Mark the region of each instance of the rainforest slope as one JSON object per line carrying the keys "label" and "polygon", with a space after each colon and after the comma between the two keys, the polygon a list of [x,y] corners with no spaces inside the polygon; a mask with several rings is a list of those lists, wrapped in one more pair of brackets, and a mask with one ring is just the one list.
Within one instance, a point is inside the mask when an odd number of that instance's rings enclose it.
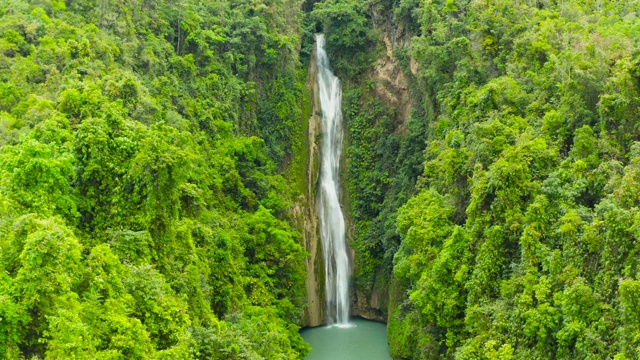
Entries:
{"label": "rainforest slope", "polygon": [[300,1],[107,1],[9,0],[0,2],[0,358],[93,359],[294,359],[304,357],[309,347],[297,333],[304,300],[304,250],[299,232],[292,227],[289,212],[293,195],[287,170],[295,165],[301,134],[302,75],[299,59],[303,18]]}
{"label": "rainforest slope", "polygon": [[[412,0],[384,1],[327,0],[315,6],[316,19],[326,27],[332,60],[346,83],[344,106],[351,140],[347,154],[351,212],[355,228],[356,287],[368,288],[391,283],[389,303],[389,339],[393,357],[407,359],[633,359],[640,358],[640,215],[640,132],[639,121],[640,89],[640,5],[637,1],[545,0],[520,1]],[[375,70],[389,42],[409,85],[412,113],[406,118],[376,94]]]}
{"label": "rainforest slope", "polygon": [[[344,86],[343,110],[347,125],[345,204],[354,254],[356,292],[389,293],[379,311],[388,317],[390,349],[396,359],[635,359],[640,357],[640,127],[640,4],[637,0],[617,1],[582,0],[324,0],[241,0],[212,2],[0,0],[0,353],[6,358],[165,358],[278,359],[303,358],[309,349],[298,334],[304,295],[304,246],[291,214],[292,201],[305,190],[304,175],[305,65],[314,31],[325,31],[330,59]],[[405,79],[392,86],[380,72],[390,63],[389,74]]]}

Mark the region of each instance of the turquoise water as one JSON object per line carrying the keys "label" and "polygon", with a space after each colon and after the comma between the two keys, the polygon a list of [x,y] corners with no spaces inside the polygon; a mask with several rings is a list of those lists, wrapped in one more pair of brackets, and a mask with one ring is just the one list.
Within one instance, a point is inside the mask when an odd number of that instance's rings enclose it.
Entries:
{"label": "turquoise water", "polygon": [[381,323],[360,319],[352,319],[348,327],[336,326],[326,326],[301,330],[301,335],[313,348],[306,360],[391,360],[387,339],[387,334],[386,325]]}

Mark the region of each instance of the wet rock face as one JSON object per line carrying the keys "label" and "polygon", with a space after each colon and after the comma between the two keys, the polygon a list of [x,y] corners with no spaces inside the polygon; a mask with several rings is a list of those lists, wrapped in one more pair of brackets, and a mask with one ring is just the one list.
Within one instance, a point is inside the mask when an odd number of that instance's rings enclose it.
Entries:
{"label": "wet rock face", "polygon": [[366,319],[384,322],[387,322],[388,314],[388,304],[389,298],[388,291],[388,286],[380,282],[369,288],[355,287],[353,292],[352,299],[353,312],[354,316],[359,316]]}
{"label": "wet rock face", "polygon": [[306,272],[306,285],[307,301],[302,326],[308,326],[313,327],[321,325],[325,322],[324,315],[324,305],[325,301],[324,290],[324,268],[316,207],[315,186],[318,180],[319,172],[319,145],[321,121],[321,112],[318,95],[317,74],[317,65],[314,53],[311,57],[306,89],[309,94],[312,108],[308,122],[308,151],[309,157],[307,161],[306,178],[306,193],[299,201],[297,206],[301,216],[305,247],[310,256],[305,260]]}

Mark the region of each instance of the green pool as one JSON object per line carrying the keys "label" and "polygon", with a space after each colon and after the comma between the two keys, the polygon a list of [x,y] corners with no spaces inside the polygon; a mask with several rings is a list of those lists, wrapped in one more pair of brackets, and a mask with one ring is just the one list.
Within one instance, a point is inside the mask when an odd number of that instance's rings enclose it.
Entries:
{"label": "green pool", "polygon": [[303,337],[313,348],[306,360],[312,360],[391,360],[388,346],[386,325],[382,323],[360,319],[352,319],[348,326],[327,326],[304,329],[300,332]]}

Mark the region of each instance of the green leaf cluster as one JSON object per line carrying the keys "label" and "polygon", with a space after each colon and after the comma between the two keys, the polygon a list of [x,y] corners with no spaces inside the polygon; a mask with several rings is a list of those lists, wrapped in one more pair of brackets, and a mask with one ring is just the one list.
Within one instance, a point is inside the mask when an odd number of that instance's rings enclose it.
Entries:
{"label": "green leaf cluster", "polygon": [[310,349],[297,332],[304,300],[304,248],[289,212],[294,194],[283,175],[300,145],[302,93],[298,57],[302,18],[300,1],[221,1],[205,3],[194,1],[14,1],[0,2],[0,358],[155,359],[302,359]]}
{"label": "green leaf cluster", "polygon": [[[327,24],[353,8],[368,16],[371,22],[352,22],[389,38],[400,29],[411,34],[395,38],[394,53],[407,80],[414,111],[405,123],[396,110],[381,101],[369,74],[348,76],[344,101],[350,140],[347,158],[351,213],[355,227],[356,286],[370,289],[380,276],[391,278],[389,310],[389,340],[393,357],[411,359],[628,359],[639,358],[637,308],[638,260],[638,93],[639,2],[555,1],[374,0],[365,2],[327,1],[315,6]],[[353,40],[341,34],[343,46]]]}
{"label": "green leaf cluster", "polygon": [[636,201],[629,198],[626,182],[636,165],[635,125],[637,84],[632,84],[638,39],[635,4],[583,2],[487,2],[429,1],[416,8],[413,19],[420,24],[420,35],[413,39],[410,52],[420,66],[418,76],[437,105],[432,132],[427,136],[424,171],[419,182],[420,192],[401,208],[397,226],[403,240],[394,262],[394,275],[405,284],[407,294],[390,318],[397,328],[412,318],[428,331],[425,335],[394,330],[389,334],[398,354],[414,358],[499,359],[579,359],[634,358],[638,356],[632,321],[628,318],[632,283],[637,280],[635,251]]}

